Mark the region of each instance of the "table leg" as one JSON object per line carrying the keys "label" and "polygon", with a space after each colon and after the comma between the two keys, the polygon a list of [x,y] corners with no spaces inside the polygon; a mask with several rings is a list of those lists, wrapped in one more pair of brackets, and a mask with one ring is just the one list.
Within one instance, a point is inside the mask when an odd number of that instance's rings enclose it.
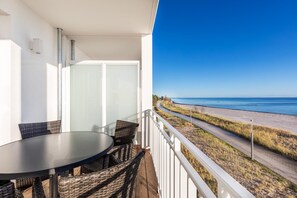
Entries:
{"label": "table leg", "polygon": [[49,197],[52,198],[57,198],[58,196],[58,176],[57,174],[53,174],[51,175],[50,176],[50,190],[49,194],[50,193]]}

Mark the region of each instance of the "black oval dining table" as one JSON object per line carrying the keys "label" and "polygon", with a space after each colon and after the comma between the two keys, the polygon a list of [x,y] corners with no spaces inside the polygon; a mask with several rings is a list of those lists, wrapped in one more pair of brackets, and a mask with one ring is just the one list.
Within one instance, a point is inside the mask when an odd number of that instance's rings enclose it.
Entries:
{"label": "black oval dining table", "polygon": [[1,158],[0,169],[0,180],[8,180],[26,177],[36,177],[46,175],[50,175],[50,197],[58,197],[58,188],[57,184],[58,178],[58,174],[81,165],[92,161],[106,154],[113,147],[113,139],[109,136],[103,133],[84,131],[76,131],[74,132],[65,132],[34,137],[17,141],[1,146],[0,147],[0,154]]}

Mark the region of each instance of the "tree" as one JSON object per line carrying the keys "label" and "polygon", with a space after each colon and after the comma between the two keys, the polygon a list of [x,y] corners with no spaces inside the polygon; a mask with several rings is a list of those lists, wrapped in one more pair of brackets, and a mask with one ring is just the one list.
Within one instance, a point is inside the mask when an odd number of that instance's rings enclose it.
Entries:
{"label": "tree", "polygon": [[157,101],[161,99],[156,95],[151,96],[153,97],[153,106],[156,107]]}

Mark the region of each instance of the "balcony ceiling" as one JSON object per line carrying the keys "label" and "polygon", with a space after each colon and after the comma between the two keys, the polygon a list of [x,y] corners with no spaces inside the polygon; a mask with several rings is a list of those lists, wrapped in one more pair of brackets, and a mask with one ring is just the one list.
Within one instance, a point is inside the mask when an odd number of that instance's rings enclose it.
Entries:
{"label": "balcony ceiling", "polygon": [[158,2],[158,0],[23,0],[32,10],[46,20],[53,26],[62,28],[64,30],[64,34],[72,36],[79,35],[124,35],[147,34],[152,34]]}

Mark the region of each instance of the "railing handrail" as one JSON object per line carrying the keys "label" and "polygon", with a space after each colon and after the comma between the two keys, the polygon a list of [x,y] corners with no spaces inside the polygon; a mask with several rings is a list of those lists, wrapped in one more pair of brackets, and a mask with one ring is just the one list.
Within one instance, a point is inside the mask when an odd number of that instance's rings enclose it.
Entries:
{"label": "railing handrail", "polygon": [[175,137],[179,139],[179,140],[191,153],[218,181],[218,182],[223,184],[228,187],[228,189],[232,191],[232,195],[233,194],[239,197],[254,197],[251,193],[232,177],[218,165],[207,156],[184,136],[177,130],[172,126],[163,118],[154,111],[149,109],[150,110],[145,110],[151,112],[166,126]]}

